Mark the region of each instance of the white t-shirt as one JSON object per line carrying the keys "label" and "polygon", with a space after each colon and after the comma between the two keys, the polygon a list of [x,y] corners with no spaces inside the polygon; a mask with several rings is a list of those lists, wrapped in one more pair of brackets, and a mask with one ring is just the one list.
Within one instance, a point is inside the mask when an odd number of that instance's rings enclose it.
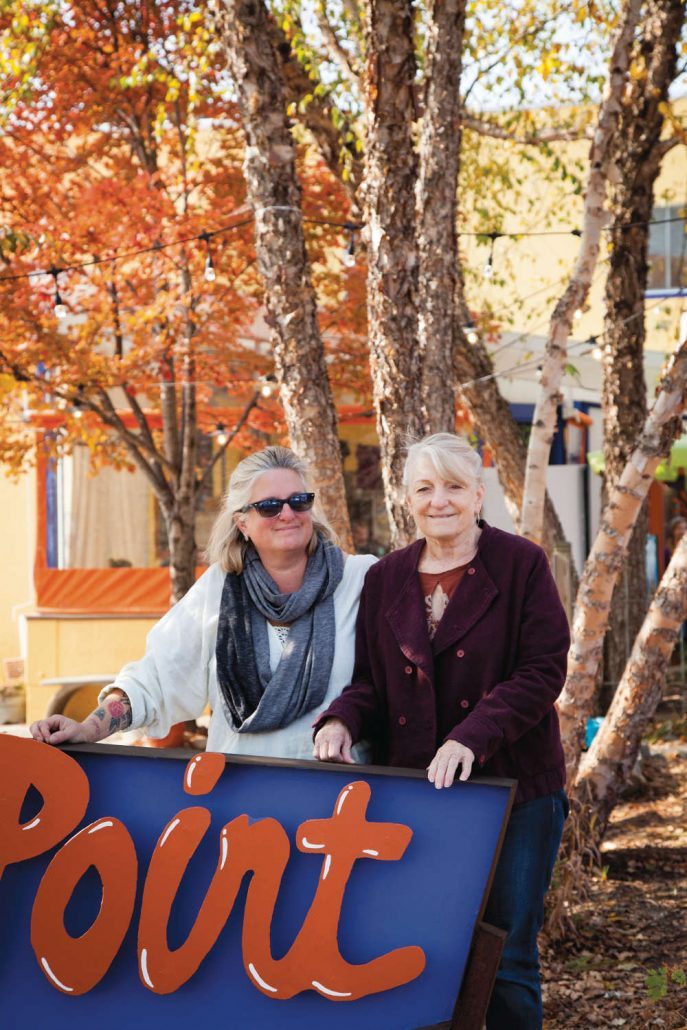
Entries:
{"label": "white t-shirt", "polygon": [[[309,759],[313,757],[312,724],[351,681],[354,658],[355,625],[361,589],[366,572],[377,559],[369,555],[346,555],[342,579],[333,596],[336,634],[334,656],[328,689],[321,705],[281,729],[260,733],[237,733],[229,723],[225,714],[217,680],[215,651],[220,601],[226,573],[216,564],[212,565],[177,604],[148,633],[145,657],[125,666],[114,682],[100,693],[101,701],[114,686],[126,692],[132,707],[132,728],[146,727],[152,737],[165,737],[173,724],[197,718],[209,704],[212,712],[207,745],[209,751],[270,757]],[[271,668],[274,672],[281,656],[282,646],[278,632],[268,623]],[[367,748],[358,746],[353,753],[359,762],[367,759]]]}

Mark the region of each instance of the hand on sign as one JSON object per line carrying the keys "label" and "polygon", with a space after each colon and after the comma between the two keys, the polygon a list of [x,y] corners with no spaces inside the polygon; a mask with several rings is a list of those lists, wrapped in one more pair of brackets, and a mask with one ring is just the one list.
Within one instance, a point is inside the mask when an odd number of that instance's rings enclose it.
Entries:
{"label": "hand on sign", "polygon": [[60,714],[52,715],[31,724],[30,729],[31,735],[37,740],[54,745],[69,743],[91,743],[99,741],[115,732],[126,729],[132,724],[131,702],[125,692],[115,687],[104,699],[97,709],[88,716],[82,723]]}
{"label": "hand on sign", "polygon": [[453,783],[458,766],[462,766],[459,780],[466,781],[470,775],[475,756],[471,750],[462,744],[449,740],[444,743],[438,750],[428,768],[428,779],[438,789],[445,787],[450,787]]}
{"label": "hand on sign", "polygon": [[34,739],[53,745],[59,745],[67,743],[75,743],[94,742],[97,738],[97,725],[90,719],[84,722],[78,722],[64,715],[56,714],[30,724],[30,733]]}
{"label": "hand on sign", "polygon": [[315,736],[314,745],[314,758],[323,761],[341,762],[353,764],[354,760],[351,754],[352,736],[346,725],[335,717],[325,723]]}

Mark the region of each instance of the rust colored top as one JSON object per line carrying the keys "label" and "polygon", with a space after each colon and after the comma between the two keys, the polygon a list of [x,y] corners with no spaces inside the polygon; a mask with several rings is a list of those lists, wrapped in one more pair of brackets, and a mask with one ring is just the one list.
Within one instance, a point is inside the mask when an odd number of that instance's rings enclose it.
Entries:
{"label": "rust colored top", "polygon": [[460,582],[469,563],[437,573],[418,572],[425,606],[425,610],[430,640],[434,637],[440,621],[449,602]]}

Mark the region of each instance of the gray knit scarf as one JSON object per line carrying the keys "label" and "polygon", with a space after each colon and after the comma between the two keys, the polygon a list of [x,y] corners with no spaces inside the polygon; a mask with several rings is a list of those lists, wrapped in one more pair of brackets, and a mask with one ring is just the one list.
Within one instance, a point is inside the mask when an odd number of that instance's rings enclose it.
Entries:
{"label": "gray knit scarf", "polygon": [[[238,732],[265,732],[286,726],[321,703],[327,691],[334,657],[335,623],[333,595],[343,575],[344,557],[340,548],[321,539],[314,554],[309,558],[302,586],[293,593],[281,593],[265,569],[256,550],[249,545],[242,574],[226,574],[221,598],[216,648],[217,676],[227,718]],[[289,634],[276,670],[271,672],[267,621],[290,624]]]}

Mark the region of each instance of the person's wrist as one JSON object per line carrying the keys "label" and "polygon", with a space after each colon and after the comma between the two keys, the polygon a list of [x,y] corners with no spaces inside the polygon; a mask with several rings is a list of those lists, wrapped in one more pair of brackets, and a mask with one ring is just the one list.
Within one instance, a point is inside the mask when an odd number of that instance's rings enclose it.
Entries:
{"label": "person's wrist", "polygon": [[97,742],[100,738],[99,732],[101,727],[99,721],[92,717],[90,717],[81,723],[81,734],[85,743],[92,743]]}

